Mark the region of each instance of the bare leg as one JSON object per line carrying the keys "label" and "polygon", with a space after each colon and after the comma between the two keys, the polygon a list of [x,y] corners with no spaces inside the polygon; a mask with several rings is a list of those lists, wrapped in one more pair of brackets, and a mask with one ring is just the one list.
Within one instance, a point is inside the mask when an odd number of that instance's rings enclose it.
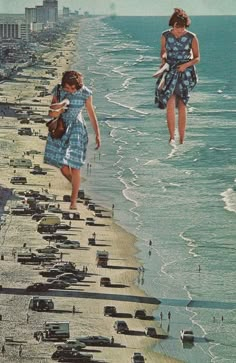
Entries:
{"label": "bare leg", "polygon": [[178,113],[179,121],[178,119],[179,136],[179,140],[180,144],[183,144],[184,140],[186,124],[187,114],[187,110],[186,106],[181,99],[180,101],[179,99],[178,106]]}
{"label": "bare leg", "polygon": [[71,200],[71,204],[70,208],[75,208],[77,207],[77,203],[78,193],[80,185],[80,171],[79,169],[71,168],[72,182],[72,189]]}
{"label": "bare leg", "polygon": [[175,101],[176,103],[175,95],[172,95],[168,101],[167,104],[167,123],[169,131],[170,137],[170,141],[175,139]]}
{"label": "bare leg", "polygon": [[62,165],[64,166],[60,169],[61,171],[61,172],[66,179],[70,182],[72,182],[72,177],[71,168],[69,166],[65,165]]}

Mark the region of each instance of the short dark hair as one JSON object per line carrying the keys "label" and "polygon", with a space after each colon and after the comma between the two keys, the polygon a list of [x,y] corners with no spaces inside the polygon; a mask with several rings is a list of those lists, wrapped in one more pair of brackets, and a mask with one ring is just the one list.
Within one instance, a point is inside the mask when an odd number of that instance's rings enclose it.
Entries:
{"label": "short dark hair", "polygon": [[75,86],[77,90],[81,89],[83,86],[83,76],[80,72],[74,71],[67,71],[63,73],[62,82],[61,80],[62,87],[65,87],[66,84],[70,86]]}
{"label": "short dark hair", "polygon": [[173,13],[169,20],[169,25],[172,26],[176,25],[182,27],[189,27],[191,23],[191,21],[189,17],[184,10],[179,8],[175,8]]}

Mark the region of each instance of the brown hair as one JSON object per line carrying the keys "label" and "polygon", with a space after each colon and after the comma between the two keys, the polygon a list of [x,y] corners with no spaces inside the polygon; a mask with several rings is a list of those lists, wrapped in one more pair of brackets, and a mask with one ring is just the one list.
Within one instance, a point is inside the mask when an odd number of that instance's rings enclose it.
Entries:
{"label": "brown hair", "polygon": [[61,80],[62,87],[65,87],[66,84],[70,86],[75,86],[77,90],[81,89],[83,85],[83,75],[80,73],[76,71],[67,71],[63,73],[62,82]]}
{"label": "brown hair", "polygon": [[169,23],[170,26],[172,26],[176,25],[182,27],[189,27],[191,23],[191,21],[189,17],[185,11],[183,9],[179,8],[174,8],[174,12],[170,18]]}

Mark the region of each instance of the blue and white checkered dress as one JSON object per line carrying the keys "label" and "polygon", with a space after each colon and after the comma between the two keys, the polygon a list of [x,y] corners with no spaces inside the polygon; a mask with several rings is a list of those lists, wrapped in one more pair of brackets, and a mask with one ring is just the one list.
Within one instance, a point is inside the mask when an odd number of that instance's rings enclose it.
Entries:
{"label": "blue and white checkered dress", "polygon": [[[88,140],[88,135],[84,119],[83,120],[82,112],[85,102],[92,93],[93,92],[84,86],[82,88],[74,93],[65,92],[60,86],[60,101],[66,98],[69,99],[70,103],[68,110],[63,113],[62,116],[67,128],[65,133],[61,139],[52,139],[49,133],[46,144],[44,158],[45,163],[61,168],[64,165],[78,169],[85,163]],[[52,92],[52,96],[57,96],[57,85]]]}

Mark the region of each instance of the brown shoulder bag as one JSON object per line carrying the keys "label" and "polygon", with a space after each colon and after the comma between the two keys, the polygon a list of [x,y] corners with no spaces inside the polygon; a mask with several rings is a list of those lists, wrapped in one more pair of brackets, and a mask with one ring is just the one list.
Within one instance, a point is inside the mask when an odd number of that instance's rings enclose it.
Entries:
{"label": "brown shoulder bag", "polygon": [[[57,139],[59,139],[63,136],[66,131],[66,126],[64,121],[63,120],[62,115],[60,115],[56,118],[54,118],[47,122],[46,125],[48,128],[48,130],[52,138]],[[57,88],[57,97],[59,103],[60,101],[60,85],[58,85]]]}

